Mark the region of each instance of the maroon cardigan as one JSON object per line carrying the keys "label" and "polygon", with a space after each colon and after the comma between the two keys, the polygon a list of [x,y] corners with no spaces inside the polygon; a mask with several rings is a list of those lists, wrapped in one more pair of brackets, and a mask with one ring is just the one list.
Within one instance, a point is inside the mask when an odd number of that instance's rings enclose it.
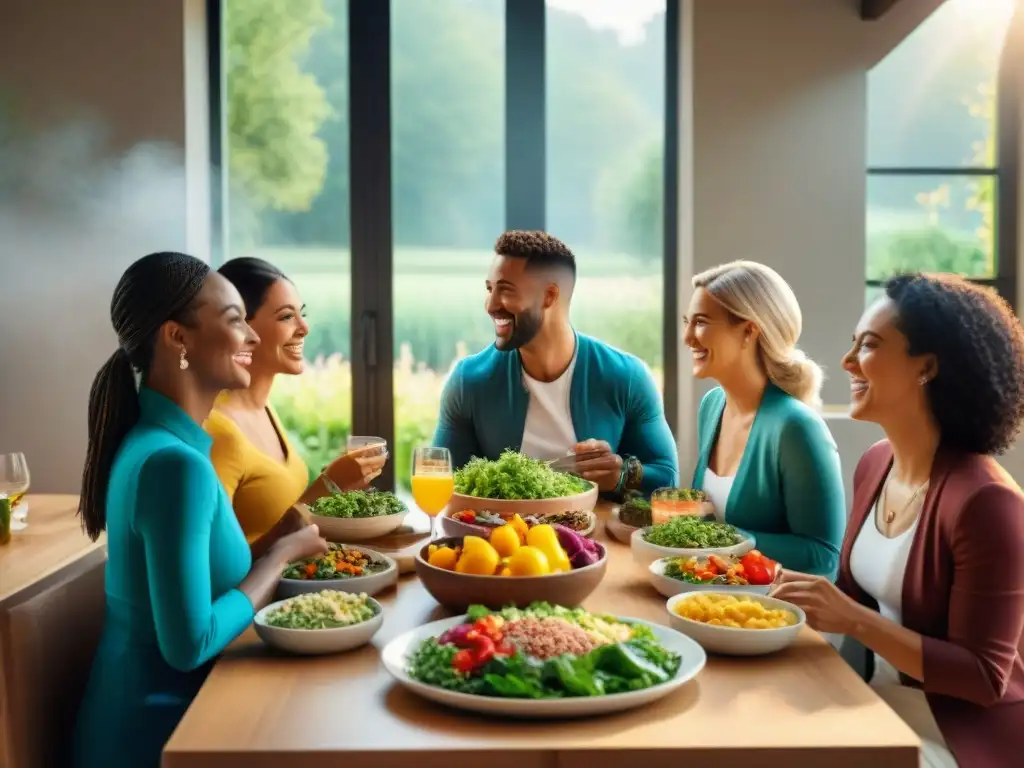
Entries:
{"label": "maroon cardigan", "polygon": [[[1024,764],[1024,519],[1024,494],[1004,469],[990,457],[939,450],[933,465],[930,483],[909,555],[902,590],[902,624],[923,636],[923,685],[901,675],[903,683],[923,688],[937,724],[957,762],[965,768],[999,768]],[[874,445],[862,458],[855,472],[852,511],[843,544],[837,583],[846,595],[877,611],[877,603],[859,587],[850,574],[850,556],[853,543],[869,516],[892,462],[892,450],[887,440]]]}

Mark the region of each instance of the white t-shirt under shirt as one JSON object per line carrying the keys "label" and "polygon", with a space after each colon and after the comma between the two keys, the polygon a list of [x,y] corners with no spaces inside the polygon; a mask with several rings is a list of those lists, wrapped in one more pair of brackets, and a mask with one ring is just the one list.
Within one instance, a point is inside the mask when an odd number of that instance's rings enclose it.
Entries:
{"label": "white t-shirt under shirt", "polygon": [[572,450],[577,442],[570,409],[570,390],[576,359],[575,353],[569,366],[558,379],[550,382],[542,382],[532,378],[523,369],[522,374],[523,383],[530,395],[521,449],[522,453],[536,459],[549,460],[563,456]]}
{"label": "white t-shirt under shirt", "polygon": [[702,483],[702,488],[708,496],[715,509],[715,518],[721,522],[725,522],[726,507],[734,480],[734,476],[719,476],[710,469],[706,467]]}
{"label": "white t-shirt under shirt", "polygon": [[[902,591],[907,563],[917,525],[917,519],[908,530],[893,538],[885,537],[877,528],[877,502],[873,513],[866,519],[854,542],[850,556],[851,574],[858,585],[877,602],[882,616],[898,624],[902,624]],[[894,669],[882,659],[876,656],[875,671],[872,683],[899,683],[899,678]]]}

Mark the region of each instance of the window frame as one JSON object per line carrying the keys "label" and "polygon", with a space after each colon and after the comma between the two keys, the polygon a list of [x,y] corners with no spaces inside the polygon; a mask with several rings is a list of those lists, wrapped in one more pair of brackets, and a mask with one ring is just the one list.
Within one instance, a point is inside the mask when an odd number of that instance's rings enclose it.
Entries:
{"label": "window frame", "polygon": [[[349,65],[350,217],[352,433],[379,435],[394,444],[393,249],[391,146],[390,19],[392,0],[348,0]],[[505,228],[545,229],[546,204],[546,0],[505,0],[505,210]],[[663,317],[662,334],[664,403],[667,421],[674,434],[678,432],[679,364],[677,344],[679,325],[677,286],[678,264],[678,223],[675,211],[678,199],[679,51],[680,0],[666,0],[663,142]],[[208,72],[210,87],[210,147],[213,202],[211,208],[212,264],[221,264],[228,254],[226,147],[224,41],[223,28],[226,0],[207,0]],[[394,490],[394,469],[390,461],[377,486]]]}
{"label": "window frame", "polygon": [[[1010,22],[1000,61],[996,82],[996,161],[994,166],[867,166],[867,177],[987,177],[995,180],[994,242],[995,274],[988,278],[964,277],[975,284],[993,287],[1016,311],[1018,304],[1019,239],[1018,208],[1021,180],[1022,106],[1021,91],[1024,86],[1024,76],[1014,70],[1013,62],[1021,62],[1017,69],[1024,65],[1024,0],[1019,0]],[[885,280],[865,279],[866,288],[881,287]]]}

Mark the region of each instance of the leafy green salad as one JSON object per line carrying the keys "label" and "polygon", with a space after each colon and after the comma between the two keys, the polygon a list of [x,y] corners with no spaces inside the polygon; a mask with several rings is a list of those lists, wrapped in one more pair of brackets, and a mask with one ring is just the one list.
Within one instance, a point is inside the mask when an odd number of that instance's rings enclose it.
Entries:
{"label": "leafy green salad", "polygon": [[554,471],[544,462],[536,460],[516,451],[506,450],[496,462],[475,457],[455,473],[455,489],[458,493],[479,498],[510,500],[534,500],[556,498],[576,495],[587,491],[592,486],[589,482],[575,476]]}
{"label": "leafy green salad", "polygon": [[506,608],[495,613],[482,606],[470,606],[465,623],[453,627],[438,637],[425,639],[408,659],[407,674],[421,683],[467,694],[504,698],[547,699],[609,695],[645,689],[670,681],[678,672],[683,658],[659,644],[649,625],[625,622],[615,617],[536,602],[524,609]]}
{"label": "leafy green salad", "polygon": [[744,537],[734,526],[693,516],[679,515],[664,523],[655,525],[643,534],[644,541],[657,546],[680,549],[705,549],[730,547],[740,542]]}
{"label": "leafy green salad", "polygon": [[321,497],[310,505],[310,512],[315,515],[337,518],[368,518],[404,513],[408,509],[393,493],[371,489],[352,491]]}
{"label": "leafy green salad", "polygon": [[290,599],[274,610],[266,614],[265,623],[269,626],[288,629],[313,630],[346,627],[367,621],[376,615],[377,609],[367,595],[363,593],[354,594],[330,590],[324,590],[316,593],[306,593]]}

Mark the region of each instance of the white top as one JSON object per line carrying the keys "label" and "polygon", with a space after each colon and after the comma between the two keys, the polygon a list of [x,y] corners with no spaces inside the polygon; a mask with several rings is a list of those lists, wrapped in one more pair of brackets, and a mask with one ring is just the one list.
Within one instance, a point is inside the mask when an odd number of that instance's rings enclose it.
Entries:
{"label": "white top", "polygon": [[[891,621],[902,624],[902,591],[907,562],[918,522],[916,519],[908,530],[893,538],[885,537],[877,527],[878,501],[873,512],[865,521],[852,547],[850,558],[851,575],[857,584],[878,603],[880,614]],[[876,655],[873,684],[883,679],[894,678],[891,682],[899,682],[895,670]]]}
{"label": "white top", "polygon": [[708,496],[714,507],[715,518],[720,522],[724,522],[728,500],[735,477],[731,476],[720,477],[710,469],[706,468],[702,483],[702,488]]}
{"label": "white top", "polygon": [[570,389],[576,358],[575,353],[566,371],[557,379],[551,382],[542,382],[532,378],[523,369],[521,378],[530,395],[521,448],[521,452],[535,459],[548,460],[563,456],[570,452],[577,442],[570,409]]}

